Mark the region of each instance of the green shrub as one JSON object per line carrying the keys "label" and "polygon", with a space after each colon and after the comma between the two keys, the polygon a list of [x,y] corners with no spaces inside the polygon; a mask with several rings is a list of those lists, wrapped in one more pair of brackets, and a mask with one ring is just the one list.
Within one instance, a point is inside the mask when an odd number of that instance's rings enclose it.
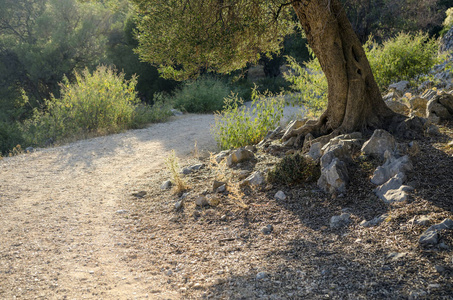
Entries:
{"label": "green shrub", "polygon": [[382,90],[386,89],[390,83],[405,80],[411,80],[422,74],[426,73],[438,62],[437,58],[438,46],[436,40],[430,39],[428,35],[421,33],[413,34],[400,33],[394,38],[390,39],[379,45],[370,38],[364,46],[368,58],[377,83]]}
{"label": "green shrub", "polygon": [[61,85],[61,98],[52,98],[46,101],[46,111],[40,111],[35,108],[33,117],[24,122],[23,130],[29,144],[41,145],[50,138],[54,140],[78,137],[88,134],[103,134],[116,132],[133,127],[138,127],[142,124],[157,121],[161,117],[169,116],[168,110],[156,105],[158,112],[153,112],[151,107],[144,105],[139,105],[135,90],[136,79],[134,77],[129,81],[125,80],[123,72],[118,74],[114,69],[100,65],[92,74],[86,69],[81,73],[74,73],[75,82],[71,84],[66,77]]}
{"label": "green shrub", "polygon": [[13,124],[6,122],[0,122],[0,156],[9,153],[12,149],[18,145],[24,145],[24,139],[21,130],[17,124]]}
{"label": "green shrub", "polygon": [[[292,103],[304,106],[308,111],[308,115],[314,116],[318,116],[327,108],[328,94],[328,87],[327,80],[322,70],[318,60],[315,58],[305,62],[302,67],[294,58],[287,56],[286,58],[289,66],[292,71],[293,72],[284,74],[284,78],[291,83],[291,88],[297,92],[292,95]],[[311,48],[309,53],[312,53]]]}
{"label": "green shrub", "polygon": [[223,99],[230,94],[231,90],[227,84],[220,80],[209,77],[203,77],[193,81],[187,81],[181,88],[176,91],[171,99],[175,107],[184,111],[191,113],[207,113],[217,111],[221,109],[223,104]]}
{"label": "green shrub", "polygon": [[276,127],[283,115],[284,101],[283,96],[273,96],[269,93],[263,94],[258,94],[254,89],[253,94],[252,109],[248,109],[239,106],[244,102],[237,95],[232,94],[225,98],[224,106],[222,111],[215,114],[215,123],[212,129],[215,139],[222,149],[236,148],[257,143],[266,135],[268,131]]}
{"label": "green shrub", "polygon": [[319,168],[316,164],[302,156],[301,154],[297,153],[292,155],[286,156],[279,162],[275,166],[268,174],[268,181],[272,183],[277,183],[287,185],[293,185],[299,183],[308,182],[312,182],[318,179],[320,172]]}
{"label": "green shrub", "polygon": [[151,123],[155,123],[163,121],[169,118],[172,114],[170,110],[171,108],[170,106],[162,101],[155,101],[160,98],[155,94],[154,96],[155,102],[153,106],[142,104],[136,105],[135,112],[132,127],[134,128],[138,128],[142,127],[147,124]]}
{"label": "green shrub", "polygon": [[[429,39],[428,35],[423,33],[411,34],[401,33],[394,38],[387,41],[380,45],[375,42],[370,38],[364,46],[371,67],[377,83],[381,90],[387,89],[388,85],[394,82],[419,78],[421,74],[426,73],[439,61],[437,57],[438,45],[434,39]],[[293,103],[305,106],[308,110],[310,115],[318,116],[327,108],[328,94],[328,87],[327,80],[316,57],[300,66],[293,57],[286,57],[292,72],[284,75],[285,79],[291,83],[291,88],[298,92],[293,95]]]}

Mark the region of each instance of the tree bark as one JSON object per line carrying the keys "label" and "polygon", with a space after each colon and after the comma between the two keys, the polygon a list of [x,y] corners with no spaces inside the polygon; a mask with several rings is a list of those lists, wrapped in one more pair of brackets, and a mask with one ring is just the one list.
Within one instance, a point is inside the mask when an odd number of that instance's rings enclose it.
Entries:
{"label": "tree bark", "polygon": [[310,132],[316,137],[329,134],[334,135],[356,131],[362,131],[367,128],[384,128],[391,123],[396,114],[388,108],[383,100],[362,46],[347,17],[346,13],[339,0],[301,0],[292,2],[293,7],[306,34],[308,42],[319,61],[328,82],[328,103],[327,108],[316,124],[303,127],[295,131],[293,135],[304,135]]}

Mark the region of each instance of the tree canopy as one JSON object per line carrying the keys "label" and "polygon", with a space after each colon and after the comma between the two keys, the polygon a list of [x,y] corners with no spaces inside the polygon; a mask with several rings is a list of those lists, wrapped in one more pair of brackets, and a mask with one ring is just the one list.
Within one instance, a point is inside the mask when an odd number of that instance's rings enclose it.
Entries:
{"label": "tree canopy", "polygon": [[211,71],[226,73],[242,68],[249,62],[257,62],[261,55],[279,52],[285,36],[293,31],[295,24],[291,18],[290,11],[283,8],[290,4],[282,0],[212,0],[208,1],[180,0],[157,0],[153,1],[141,0],[132,0],[136,5],[138,16],[138,35],[139,45],[138,52],[142,60],[150,62],[158,67],[164,76],[179,79],[184,79],[195,76],[201,72]]}

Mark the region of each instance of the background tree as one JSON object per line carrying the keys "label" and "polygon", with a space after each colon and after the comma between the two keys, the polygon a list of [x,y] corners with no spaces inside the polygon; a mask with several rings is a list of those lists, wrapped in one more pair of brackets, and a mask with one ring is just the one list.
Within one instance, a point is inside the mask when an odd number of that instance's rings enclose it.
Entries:
{"label": "background tree", "polygon": [[260,1],[256,0],[162,1],[132,0],[136,4],[140,20],[139,27],[139,52],[142,59],[158,66],[164,75],[180,79],[198,74],[201,69],[225,73],[244,67],[246,63],[260,58],[259,53],[279,52],[284,37],[295,29],[288,8],[292,6],[306,35],[308,42],[318,59],[328,82],[328,107],[316,124],[311,124],[294,133],[304,135],[309,132],[317,136],[360,130],[369,127],[387,127],[395,115],[384,103],[361,44],[348,19],[342,3],[338,0],[296,0],[289,2],[276,0]]}
{"label": "background tree", "polygon": [[453,6],[453,0],[400,0],[396,1],[382,0],[341,0],[344,5],[348,16],[361,42],[365,43],[369,36],[373,35],[375,39],[382,41],[394,36],[396,34],[402,32],[411,32],[422,31],[427,32],[432,36],[438,34],[442,27],[442,23],[445,16],[445,12],[449,7]]}
{"label": "background tree", "polygon": [[98,3],[88,3],[82,5],[75,0],[1,0],[0,25],[0,70],[6,70],[0,73],[3,90],[8,90],[16,99],[21,90],[26,92],[33,107],[40,105],[53,94],[58,94],[58,82],[62,80],[64,74],[70,75],[74,69],[79,69],[96,65],[104,54],[107,33],[110,25],[110,13],[104,6]]}

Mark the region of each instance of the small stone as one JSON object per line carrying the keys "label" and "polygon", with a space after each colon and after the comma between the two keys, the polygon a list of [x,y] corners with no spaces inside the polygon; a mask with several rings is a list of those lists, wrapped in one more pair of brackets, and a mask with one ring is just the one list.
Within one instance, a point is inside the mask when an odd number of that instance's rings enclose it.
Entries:
{"label": "small stone", "polygon": [[29,153],[34,152],[34,148],[32,147],[28,147],[25,149],[25,153]]}
{"label": "small stone", "polygon": [[309,157],[314,161],[316,161],[321,158],[322,154],[321,147],[322,149],[322,144],[319,142],[317,142],[312,144],[309,151],[307,155]]}
{"label": "small stone", "polygon": [[429,244],[434,245],[438,243],[438,241],[439,235],[437,231],[433,230],[427,230],[420,236],[419,243],[422,244]]}
{"label": "small stone", "polygon": [[349,181],[349,177],[346,165],[345,163],[337,158],[334,158],[328,165],[321,169],[321,175],[317,182],[318,187],[331,194],[336,193],[343,193],[346,191],[346,187]]}
{"label": "small stone", "polygon": [[434,266],[435,270],[439,273],[441,273],[445,272],[445,267],[439,265],[435,265],[437,266]]}
{"label": "small stone", "polygon": [[411,82],[407,81],[403,80],[393,84],[389,85],[389,89],[392,90],[396,91],[396,92],[401,94],[405,92],[408,87],[410,83]]}
{"label": "small stone", "polygon": [[217,163],[219,163],[228,156],[230,151],[229,150],[225,150],[223,151],[222,151],[216,155],[214,156],[214,160],[215,159]]}
{"label": "small stone", "polygon": [[346,213],[342,213],[341,215],[337,216],[332,216],[330,222],[330,228],[334,229],[339,228],[346,226],[350,223],[350,214]]}
{"label": "small stone", "polygon": [[426,130],[426,134],[429,136],[435,136],[440,135],[440,131],[437,125],[433,124],[431,124],[431,126],[430,124]]}
{"label": "small stone", "polygon": [[203,164],[198,164],[183,168],[181,171],[182,174],[187,175],[199,170],[203,168],[204,168],[205,165]]}
{"label": "small stone", "polygon": [[177,201],[175,204],[175,209],[178,210],[182,208],[183,206],[183,200],[179,200],[181,201]]}
{"label": "small stone", "polygon": [[238,174],[236,174],[236,175],[239,180],[242,180],[246,178],[250,175],[250,171],[246,170],[241,170],[241,172],[240,170]]}
{"label": "small stone", "polygon": [[164,182],[163,182],[161,186],[160,187],[161,190],[167,190],[171,188],[172,184],[173,183],[169,180],[168,180]]}
{"label": "small stone", "polygon": [[408,253],[406,252],[401,253],[395,252],[390,253],[387,257],[387,258],[393,260],[391,261],[396,261],[407,256]]}
{"label": "small stone", "polygon": [[266,276],[268,276],[266,272],[259,272],[258,274],[257,272],[256,279],[258,280],[262,280],[266,278],[268,277]]}
{"label": "small stone", "polygon": [[214,180],[212,188],[212,192],[213,190],[214,192],[221,186],[226,184],[225,182]]}
{"label": "small stone", "polygon": [[195,283],[193,286],[193,289],[201,289],[202,287],[203,286],[199,283]]}
{"label": "small stone", "polygon": [[256,171],[241,182],[241,186],[251,185],[252,186],[257,186],[262,185],[265,181],[265,180],[261,172],[257,171]]}
{"label": "small stone", "polygon": [[139,192],[133,193],[131,194],[137,198],[142,198],[148,193],[145,191],[141,191]]}
{"label": "small stone", "polygon": [[237,163],[252,159],[254,158],[254,153],[250,151],[243,148],[239,148],[231,153],[227,158],[227,159],[226,163],[228,167],[230,167]]}
{"label": "small stone", "polygon": [[274,197],[276,198],[274,199],[280,200],[282,201],[286,199],[286,196],[284,192],[280,190],[280,191],[277,192]]}
{"label": "small stone", "polygon": [[383,195],[381,199],[385,202],[387,203],[402,202],[406,201],[408,198],[408,192],[412,191],[413,189],[411,186],[403,185],[401,187],[397,189],[389,190]]}
{"label": "small stone", "polygon": [[261,229],[261,232],[266,235],[270,234],[270,232],[271,234],[273,230],[273,226],[269,224],[270,225],[267,225]]}
{"label": "small stone", "polygon": [[409,222],[413,224],[420,225],[420,226],[424,226],[428,225],[431,220],[428,216],[422,216],[418,218],[415,218],[417,217],[412,218]]}
{"label": "small stone", "polygon": [[441,243],[438,245],[440,249],[445,250],[449,250],[450,248],[448,245],[442,242],[443,243]]}
{"label": "small stone", "polygon": [[441,285],[439,284],[429,284],[428,287],[428,289],[431,289],[429,290],[433,289],[437,289],[441,288]]}
{"label": "small stone", "polygon": [[370,227],[379,225],[382,222],[388,217],[388,214],[384,214],[378,217],[375,217],[375,218],[369,221],[363,220],[360,224],[361,226],[366,227]]}
{"label": "small stone", "polygon": [[[414,168],[409,157],[406,155],[399,158],[389,157],[383,165],[378,167],[374,172],[370,182],[377,185],[381,185],[388,181],[394,176],[401,172],[401,173],[405,174],[405,172],[410,171]],[[388,153],[390,152],[385,152]]]}
{"label": "small stone", "polygon": [[122,210],[117,210],[116,213],[119,214],[124,214],[128,212],[127,210],[121,209]]}
{"label": "small stone", "polygon": [[226,185],[224,184],[220,186],[216,189],[217,194],[218,193],[222,193],[226,191]]}
{"label": "small stone", "polygon": [[208,206],[209,204],[209,202],[205,196],[198,196],[195,200],[195,204],[198,206],[202,207],[204,206]]}

